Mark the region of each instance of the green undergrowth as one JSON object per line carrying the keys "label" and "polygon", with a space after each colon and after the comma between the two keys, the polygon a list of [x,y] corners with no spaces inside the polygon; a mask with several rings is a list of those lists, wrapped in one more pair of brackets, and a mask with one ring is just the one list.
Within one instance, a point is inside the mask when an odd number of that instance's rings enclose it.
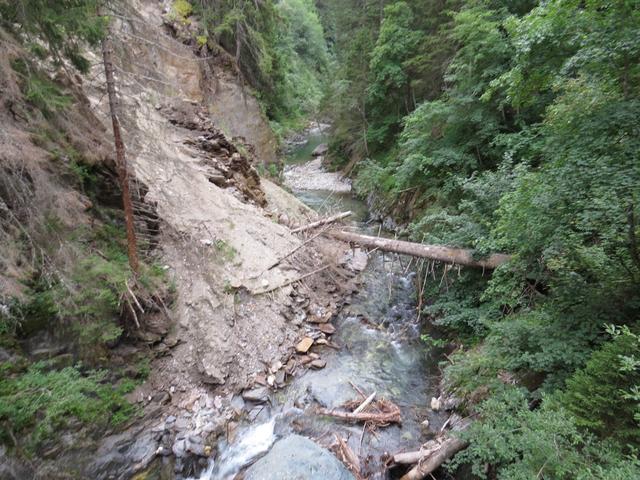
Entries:
{"label": "green undergrowth", "polygon": [[[65,263],[51,265],[37,273],[25,286],[24,296],[6,300],[9,309],[0,314],[0,346],[11,353],[11,359],[0,366],[2,373],[0,383],[0,441],[30,456],[44,446],[54,443],[62,432],[87,427],[87,433],[108,427],[116,428],[132,417],[138,410],[123,397],[150,373],[149,359],[142,353],[135,365],[115,370],[110,362],[111,348],[122,340],[131,328],[128,317],[122,315],[123,296],[129,287],[166,299],[171,289],[162,268],[147,262],[141,262],[140,272],[134,279],[126,253],[126,237],[122,227],[116,220],[98,225],[81,227],[68,231],[56,217],[50,217],[45,223],[45,232],[50,243],[42,247],[42,256],[48,260],[69,256]],[[65,343],[70,354],[56,356],[45,362],[31,363],[21,350],[19,341],[44,330]],[[119,217],[118,213],[102,211],[101,216],[106,219]]]}
{"label": "green undergrowth", "polygon": [[55,370],[50,369],[46,362],[38,362],[23,369],[7,363],[0,365],[0,425],[0,441],[12,447],[19,447],[29,456],[34,454],[40,447],[56,438],[61,430],[89,425],[92,429],[120,426],[137,412],[136,407],[128,402],[123,396],[133,390],[135,383],[129,380],[123,380],[113,385],[108,378],[108,372],[104,370],[85,370],[81,365]]}

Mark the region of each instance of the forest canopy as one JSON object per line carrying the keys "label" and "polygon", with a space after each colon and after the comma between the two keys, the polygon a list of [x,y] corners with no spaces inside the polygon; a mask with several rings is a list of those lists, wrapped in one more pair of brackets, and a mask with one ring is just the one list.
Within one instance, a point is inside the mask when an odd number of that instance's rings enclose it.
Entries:
{"label": "forest canopy", "polygon": [[332,150],[334,165],[356,164],[357,187],[385,214],[392,215],[414,240],[474,248],[480,256],[497,250],[514,254],[513,260],[489,277],[467,270],[444,288],[436,284],[427,289],[424,313],[458,348],[444,372],[450,385],[466,398],[484,396],[480,419],[469,435],[474,441],[459,461],[470,461],[481,478],[630,478],[638,474],[638,464],[630,457],[640,445],[640,344],[638,340],[640,289],[639,213],[640,185],[640,7],[635,1],[413,1],[352,1],[318,2],[334,12],[336,78],[325,106],[334,128]]}

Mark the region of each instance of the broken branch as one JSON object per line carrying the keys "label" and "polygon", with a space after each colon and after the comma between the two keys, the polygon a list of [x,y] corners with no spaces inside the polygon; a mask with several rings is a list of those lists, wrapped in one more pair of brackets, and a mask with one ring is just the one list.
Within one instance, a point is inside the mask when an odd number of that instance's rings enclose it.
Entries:
{"label": "broken branch", "polygon": [[317,411],[321,414],[354,422],[370,422],[379,425],[387,425],[393,423],[401,424],[401,411],[394,403],[383,400],[377,400],[376,405],[381,412],[352,412],[341,410],[321,408]]}
{"label": "broken branch", "polygon": [[362,412],[368,405],[372,402],[376,395],[376,394],[375,390],[371,395],[364,400],[353,412],[355,414]]}
{"label": "broken branch", "polygon": [[290,232],[294,233],[298,233],[321,226],[332,223],[347,217],[353,213],[351,211],[347,211],[342,213],[323,219],[317,221],[295,229]]}

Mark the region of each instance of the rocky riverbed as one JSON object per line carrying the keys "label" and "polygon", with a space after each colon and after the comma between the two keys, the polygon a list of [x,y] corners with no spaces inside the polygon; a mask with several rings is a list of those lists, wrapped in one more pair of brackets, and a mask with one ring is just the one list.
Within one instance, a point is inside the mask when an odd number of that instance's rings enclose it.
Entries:
{"label": "rocky riverbed", "polygon": [[321,190],[337,192],[350,192],[352,187],[350,180],[346,179],[338,172],[328,172],[323,167],[323,157],[319,156],[313,160],[303,164],[297,164],[284,169],[284,183],[295,192],[299,190]]}

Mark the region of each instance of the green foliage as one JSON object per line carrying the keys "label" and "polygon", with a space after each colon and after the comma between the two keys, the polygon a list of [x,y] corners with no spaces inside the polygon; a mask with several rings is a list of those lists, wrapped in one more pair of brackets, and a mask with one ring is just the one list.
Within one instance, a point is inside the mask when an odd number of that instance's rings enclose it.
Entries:
{"label": "green foliage", "polygon": [[230,0],[216,1],[209,0],[194,5],[195,13],[200,17],[205,28],[205,35],[211,37],[232,55],[248,81],[257,92],[259,98],[270,120],[286,127],[300,117],[307,117],[316,113],[322,94],[322,85],[329,61],[323,30],[313,0],[292,0],[255,2],[243,0],[239,2]]}
{"label": "green foliage", "polygon": [[[479,408],[480,422],[475,422],[464,436],[471,441],[470,446],[455,457],[454,464],[471,463],[474,474],[482,479],[493,478],[514,480],[535,478],[572,479],[616,479],[636,478],[640,468],[640,463],[637,458],[624,456],[611,444],[597,441],[580,431],[571,415],[549,399],[538,410],[531,410],[524,390],[506,387],[502,393],[484,402]],[[487,464],[492,465],[490,477],[486,469]]]}
{"label": "green foliage", "polygon": [[[382,204],[406,203],[408,191],[418,211],[407,229],[413,240],[471,248],[480,256],[499,250],[512,254],[512,261],[488,275],[463,270],[459,276],[436,269],[438,280],[426,283],[424,315],[453,341],[464,345],[445,369],[448,383],[462,394],[491,396],[474,433],[475,443],[465,458],[477,465],[492,464],[501,478],[633,478],[638,466],[623,459],[616,472],[617,448],[638,444],[638,357],[636,335],[640,313],[640,160],[640,66],[640,11],[636,2],[552,0],[546,2],[473,0],[462,2],[389,1],[381,11],[377,2],[325,2],[333,15],[323,14],[335,24],[337,79],[327,98],[334,122],[333,152],[359,161],[356,188],[362,195],[374,194]],[[530,390],[490,400],[504,390],[504,378]],[[528,394],[543,405],[532,412],[524,400]],[[610,341],[603,327],[609,324],[618,337]]]}
{"label": "green foliage", "polygon": [[420,336],[421,341],[424,342],[429,349],[438,348],[442,348],[446,346],[447,344],[446,340],[441,339],[432,337],[433,336],[426,334],[424,334]]}
{"label": "green foliage", "polygon": [[40,72],[32,70],[24,60],[14,60],[12,64],[13,69],[18,73],[22,81],[21,86],[24,97],[27,101],[42,112],[45,117],[49,117],[54,113],[67,107],[71,102],[71,97],[62,93],[59,87],[45,75]]}
{"label": "green foliage", "polygon": [[83,423],[103,427],[109,424],[117,425],[129,418],[136,410],[121,396],[130,390],[130,385],[125,384],[115,388],[104,382],[107,372],[103,371],[91,371],[83,373],[79,367],[68,367],[61,370],[49,370],[44,363],[32,364],[24,373],[10,374],[5,364],[0,380],[0,422],[3,426],[0,436],[0,441],[7,443],[19,438],[21,445],[25,445],[32,453],[44,442],[53,438],[60,429],[70,426],[71,422],[75,419]]}
{"label": "green foliage", "polygon": [[[97,15],[97,9],[100,2],[95,0],[0,0],[0,24],[4,27],[15,31],[23,38],[31,44],[41,58],[47,53],[58,66],[66,57],[81,73],[89,70],[89,61],[82,56],[83,42],[94,46],[101,40],[104,30],[106,19]],[[38,40],[44,42],[46,50],[36,44]]]}
{"label": "green foliage", "polygon": [[563,405],[576,416],[577,425],[587,428],[604,438],[615,437],[617,441],[640,445],[640,403],[635,395],[640,385],[640,365],[638,361],[640,354],[640,342],[637,336],[626,330],[626,334],[618,335],[598,350],[594,352],[584,368],[575,373],[567,382],[567,387],[561,398]]}
{"label": "green foliage", "polygon": [[172,11],[177,17],[180,21],[185,22],[189,16],[193,13],[193,7],[189,1],[185,0],[174,0],[172,6]]}
{"label": "green foliage", "polygon": [[217,239],[214,243],[215,248],[218,256],[225,262],[230,262],[234,260],[238,253],[236,249],[223,240]]}

